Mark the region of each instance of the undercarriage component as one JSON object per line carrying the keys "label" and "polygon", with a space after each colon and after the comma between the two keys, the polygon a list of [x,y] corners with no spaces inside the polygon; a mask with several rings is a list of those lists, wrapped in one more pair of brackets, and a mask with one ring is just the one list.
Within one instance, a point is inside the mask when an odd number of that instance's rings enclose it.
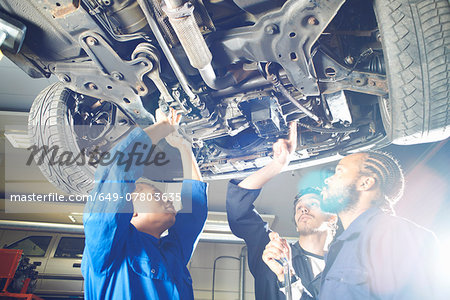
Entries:
{"label": "undercarriage component", "polygon": [[199,71],[206,84],[211,88],[217,90],[226,88],[236,84],[236,81],[231,73],[227,73],[222,77],[217,76],[211,64],[212,60],[212,55],[195,20],[193,12],[194,6],[189,2],[184,2],[181,0],[164,0],[167,6],[163,8],[168,16],[171,24],[188,58],[191,65]]}
{"label": "undercarriage component", "polygon": [[313,45],[330,22],[345,1],[341,0],[335,1],[324,1],[292,0],[286,1],[281,9],[264,15],[252,26],[234,29],[226,32],[211,33],[212,44],[211,50],[222,64],[228,64],[243,59],[255,62],[275,62],[282,66],[292,84],[306,95],[320,95],[314,72],[309,65],[311,61],[311,50]]}
{"label": "undercarriage component", "polygon": [[142,38],[148,25],[144,15],[140,9],[137,2],[130,0],[114,0],[116,1],[107,0],[105,1],[99,1],[104,8],[99,12],[103,12],[105,22],[109,31],[117,40],[122,41],[133,38],[140,34]]}
{"label": "undercarriage component", "polygon": [[273,74],[270,74],[269,77],[275,88],[285,97],[299,109],[309,117],[319,124],[323,123],[322,122],[318,116],[317,116],[298,102],[295,98],[293,98],[287,89],[281,84],[279,79],[277,75]]}
{"label": "undercarriage component", "polygon": [[212,62],[212,55],[205,41],[193,15],[194,7],[191,3],[187,1],[185,2],[181,0],[164,0],[166,7],[163,7],[178,38],[185,51],[191,65],[198,70],[203,69]]}
{"label": "undercarriage component", "polygon": [[244,112],[249,120],[253,125],[258,136],[265,138],[275,135],[275,136],[280,134],[281,127],[281,123],[279,109],[277,109],[277,104],[276,100],[272,97],[268,96],[260,96],[260,97],[247,100],[248,101],[240,102],[239,105],[240,109]]}
{"label": "undercarriage component", "polygon": [[298,122],[299,125],[308,129],[315,132],[324,133],[347,133],[356,132],[359,130],[358,129],[354,127],[340,128],[331,128],[315,127],[306,123]]}
{"label": "undercarriage component", "polygon": [[[151,12],[151,8],[147,1],[148,0],[137,0],[142,10],[153,33],[169,63],[178,80],[184,91],[191,101],[196,102],[198,101],[197,96],[193,93],[185,76],[167,43],[166,42]],[[197,99],[197,101],[194,100]]]}
{"label": "undercarriage component", "polygon": [[341,122],[343,124],[352,124],[352,118],[345,93],[345,91],[340,91],[332,94],[325,94],[324,99],[328,105],[329,110],[332,116],[331,123]]}
{"label": "undercarriage component", "polygon": [[144,82],[144,76],[151,71],[154,63],[148,57],[136,55],[136,58],[130,61],[126,61],[119,57],[112,47],[107,43],[101,35],[94,32],[84,32],[80,37],[80,44],[92,60],[80,63],[75,67],[70,63],[55,63],[53,70],[66,84],[66,86],[79,93],[88,95],[95,98],[110,101],[119,105],[140,124],[151,124],[154,120],[153,116],[145,110],[140,97],[148,94],[148,89]]}
{"label": "undercarriage component", "polygon": [[284,1],[282,0],[233,0],[240,8],[252,14],[259,14],[263,12],[281,7]]}
{"label": "undercarriage component", "polygon": [[4,48],[11,52],[15,54],[19,52],[22,46],[25,36],[26,30],[26,26],[22,23],[0,12],[0,49]]}
{"label": "undercarriage component", "polygon": [[[59,107],[79,123],[108,123],[111,105],[117,105],[124,115],[141,124],[149,125],[158,103],[184,111],[180,131],[192,143],[204,177],[237,176],[260,167],[270,159],[273,143],[287,135],[289,122],[298,121],[299,146],[290,165],[293,169],[308,163],[312,165],[341,153],[381,147],[389,142],[404,143],[436,140],[448,135],[448,74],[446,49],[450,23],[446,22],[450,12],[448,0],[417,1],[413,0],[387,0],[362,1],[358,0],[191,0],[167,0],[168,6],[163,10],[166,0],[64,0],[58,1],[0,0],[0,12],[23,22],[27,27],[27,34],[21,52],[14,54],[5,49],[4,54],[33,77],[48,77],[56,74],[62,83],[45,91],[54,95],[45,102]],[[80,131],[66,126],[67,131],[54,144],[72,144],[71,134],[82,140],[100,140],[108,126],[100,126],[98,131]],[[76,110],[61,106],[60,96],[65,99],[76,98],[79,104]],[[47,118],[34,115],[40,119],[29,124],[45,124]],[[54,120],[61,123],[64,118],[54,116]],[[61,172],[56,167],[47,172]],[[45,128],[39,135],[47,136]]]}
{"label": "undercarriage component", "polygon": [[[149,0],[150,6],[151,4],[153,14],[161,30],[167,41],[172,48],[177,46],[179,44],[179,40],[163,8],[165,5],[165,0]],[[204,5],[202,0],[189,0],[195,8],[193,12],[194,17],[198,26],[203,34],[211,32],[215,30],[214,25]],[[174,6],[180,6],[184,1],[179,1],[179,4]]]}
{"label": "undercarriage component", "polygon": [[201,74],[202,78],[209,87],[215,90],[219,90],[227,88],[237,84],[237,82],[232,73],[228,72],[223,76],[221,77],[217,77],[215,72],[211,64],[209,64],[204,68],[199,70],[200,74]]}
{"label": "undercarriage component", "polygon": [[135,59],[139,57],[144,57],[148,59],[151,64],[149,65],[150,71],[146,74],[152,81],[161,94],[161,96],[166,103],[170,106],[174,102],[178,103],[177,104],[176,108],[186,113],[190,111],[183,105],[178,97],[172,97],[168,90],[166,84],[162,80],[160,76],[160,59],[158,51],[155,46],[149,43],[143,43],[138,45],[132,54],[132,59]]}
{"label": "undercarriage component", "polygon": [[[313,51],[313,58],[316,68],[317,77],[319,82],[319,85],[323,94],[334,93],[343,90],[347,90],[384,97],[388,94],[388,88],[385,74],[376,73],[372,73],[356,70],[355,67],[348,68],[339,63],[334,59],[330,55],[322,46]],[[374,54],[372,50],[365,50],[370,53]],[[375,69],[382,71],[381,67]]]}

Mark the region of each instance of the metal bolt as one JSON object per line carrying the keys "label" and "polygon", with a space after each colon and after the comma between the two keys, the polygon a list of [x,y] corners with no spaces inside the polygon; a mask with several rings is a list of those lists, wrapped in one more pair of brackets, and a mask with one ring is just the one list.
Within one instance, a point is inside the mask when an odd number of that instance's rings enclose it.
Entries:
{"label": "metal bolt", "polygon": [[353,83],[357,86],[364,86],[366,83],[366,79],[364,78],[355,78],[353,81]]}
{"label": "metal bolt", "polygon": [[87,87],[92,90],[97,90],[97,86],[92,82],[91,82],[89,83],[88,83]]}
{"label": "metal bolt", "polygon": [[112,3],[112,1],[110,0],[103,0],[101,1],[104,6],[110,6]]}
{"label": "metal bolt", "polygon": [[382,42],[382,37],[380,33],[377,33],[376,38],[378,42]]}
{"label": "metal bolt", "polygon": [[319,23],[317,19],[314,17],[312,16],[308,18],[307,23],[310,25],[318,25]]}
{"label": "metal bolt", "polygon": [[374,80],[370,79],[368,81],[368,85],[373,86],[371,87],[375,87],[376,86],[376,82]]}
{"label": "metal bolt", "polygon": [[71,80],[71,78],[66,74],[60,74],[62,75],[58,75],[58,77],[61,81],[66,82],[70,82]]}
{"label": "metal bolt", "polygon": [[98,44],[98,43],[97,39],[91,36],[90,36],[86,38],[86,42],[89,46],[93,46]]}
{"label": "metal bolt", "polygon": [[145,67],[150,70],[153,69],[153,63],[150,61],[145,61],[141,62],[141,65]]}
{"label": "metal bolt", "polygon": [[114,79],[119,80],[123,80],[124,78],[123,74],[119,73],[121,72],[114,71],[110,74],[112,75]]}
{"label": "metal bolt", "polygon": [[344,60],[346,64],[351,65],[354,63],[354,59],[353,57],[349,55],[350,56],[345,57]]}
{"label": "metal bolt", "polygon": [[264,29],[265,33],[271,35],[275,34],[279,32],[278,26],[275,24],[269,24],[271,25],[267,25]]}

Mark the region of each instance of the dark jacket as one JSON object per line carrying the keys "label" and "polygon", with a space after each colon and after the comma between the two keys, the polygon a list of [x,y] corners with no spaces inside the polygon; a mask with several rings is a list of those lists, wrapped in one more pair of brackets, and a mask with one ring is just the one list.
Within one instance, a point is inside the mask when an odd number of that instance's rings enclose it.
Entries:
{"label": "dark jacket", "polygon": [[371,208],[357,217],[343,233],[339,235],[330,246],[330,250],[326,256],[326,266],[322,276],[322,282],[319,296],[321,300],[336,299],[409,299],[450,299],[443,296],[439,284],[443,273],[439,273],[439,256],[437,252],[439,248],[435,235],[431,232],[403,218],[385,214],[379,208]]}
{"label": "dark jacket", "polygon": [[[286,296],[279,290],[277,277],[262,260],[262,254],[267,244],[270,240],[268,235],[271,231],[267,223],[263,221],[261,217],[256,210],[253,204],[261,190],[249,190],[238,187],[239,181],[235,180],[231,180],[228,186],[227,199],[226,203],[229,226],[235,235],[245,240],[248,251],[248,263],[250,271],[255,279],[255,296],[256,300],[268,299],[266,300],[286,299]],[[297,242],[292,244],[293,266],[296,273],[301,279],[304,286],[309,290],[317,290],[321,280],[314,280],[311,264],[304,251]],[[309,286],[313,282],[314,287]]]}

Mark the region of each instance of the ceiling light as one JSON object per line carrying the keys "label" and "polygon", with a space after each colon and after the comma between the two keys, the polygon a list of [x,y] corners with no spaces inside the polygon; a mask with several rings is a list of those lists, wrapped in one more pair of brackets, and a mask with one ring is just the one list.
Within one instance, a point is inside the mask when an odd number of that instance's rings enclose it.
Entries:
{"label": "ceiling light", "polygon": [[26,131],[14,130],[6,130],[4,134],[5,136],[14,148],[26,149],[30,147],[32,144],[31,140],[27,132]]}

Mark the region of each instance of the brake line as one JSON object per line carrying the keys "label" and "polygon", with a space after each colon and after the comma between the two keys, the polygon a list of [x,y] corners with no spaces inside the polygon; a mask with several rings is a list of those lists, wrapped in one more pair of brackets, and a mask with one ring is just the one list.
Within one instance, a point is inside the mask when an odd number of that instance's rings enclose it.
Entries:
{"label": "brake line", "polygon": [[316,127],[297,121],[298,124],[303,127],[315,132],[324,133],[352,133],[360,131],[358,130],[360,129],[355,127],[339,128],[322,128]]}
{"label": "brake line", "polygon": [[281,83],[277,75],[268,73],[267,73],[269,64],[266,66],[266,70],[268,77],[268,78],[275,88],[276,89],[293,104],[305,114],[319,124],[323,123],[321,119],[320,118],[297,101],[290,93]]}

